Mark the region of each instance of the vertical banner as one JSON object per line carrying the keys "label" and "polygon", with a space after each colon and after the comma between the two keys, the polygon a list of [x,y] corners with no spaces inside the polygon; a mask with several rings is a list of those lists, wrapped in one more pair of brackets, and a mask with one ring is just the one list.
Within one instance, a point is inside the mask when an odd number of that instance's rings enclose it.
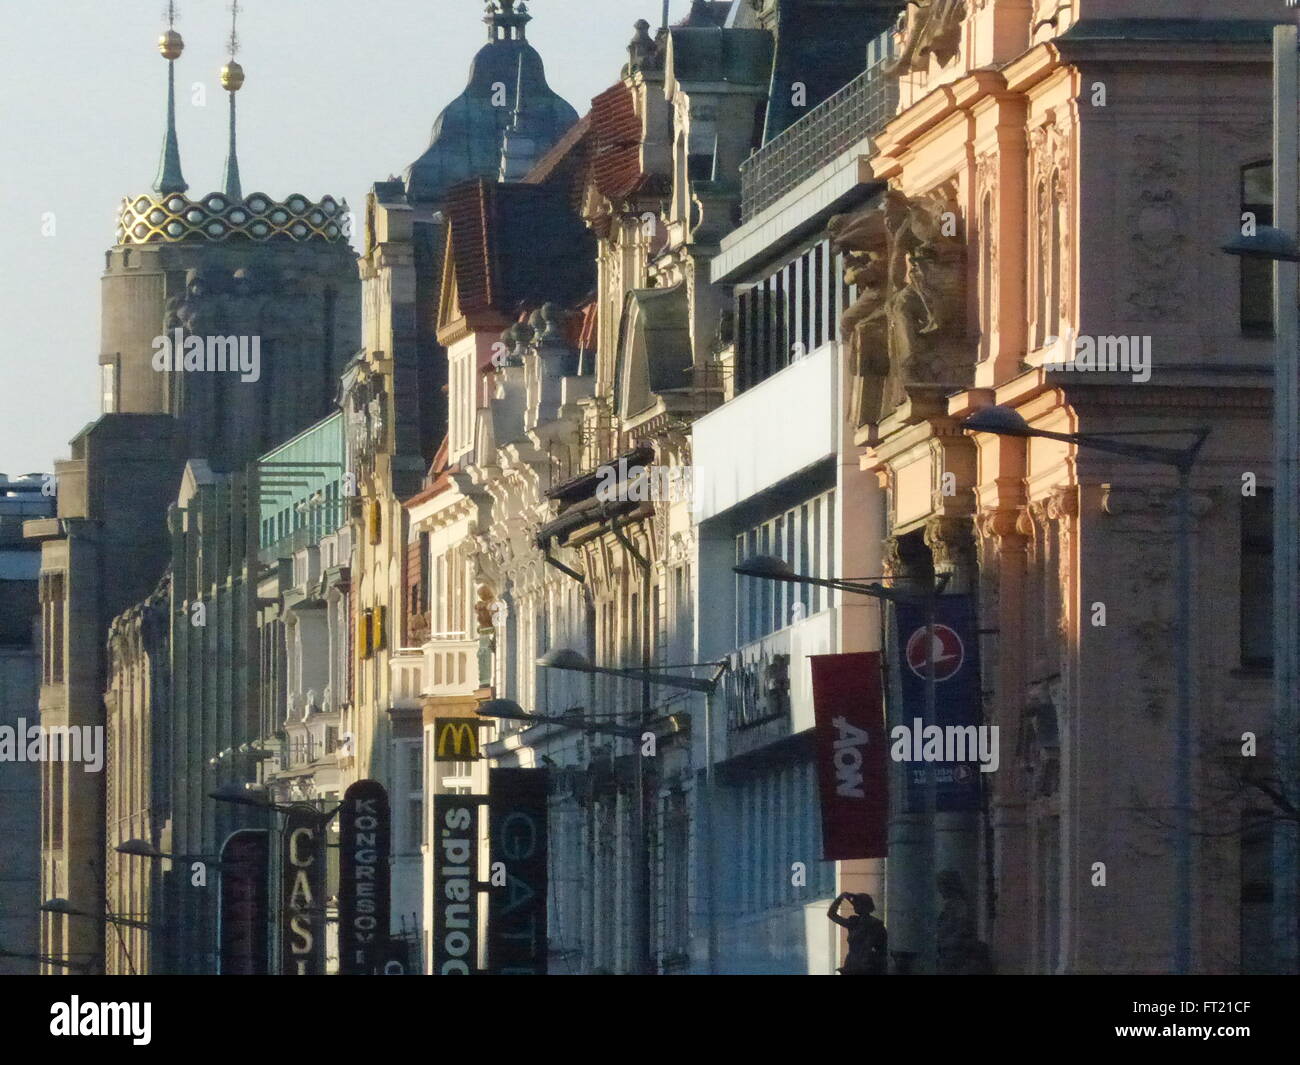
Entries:
{"label": "vertical banner", "polygon": [[909,763],[907,793],[908,813],[925,810],[927,769],[932,768],[936,775],[936,809],[941,812],[973,811],[980,808],[980,726],[982,717],[976,621],[973,598],[968,595],[940,595],[936,602],[932,652],[935,683],[935,720],[926,720],[927,618],[925,602],[900,602],[896,603],[898,669],[903,703],[891,738],[896,756]]}
{"label": "vertical banner", "polygon": [[339,947],[340,975],[376,975],[385,962],[390,930],[390,876],[391,818],[388,797],[383,785],[373,780],[358,780],[346,790],[339,813],[340,850],[339,855]]}
{"label": "vertical banner", "polygon": [[883,715],[880,656],[878,652],[810,656],[814,701],[816,756],[820,798],[824,860],[886,857],[887,850],[888,816],[887,744]]}
{"label": "vertical banner", "polygon": [[548,868],[548,772],[544,769],[504,768],[489,771],[490,865],[492,887],[489,898],[488,973],[495,975],[546,975],[548,959],[547,911]]}
{"label": "vertical banner", "polygon": [[436,793],[433,797],[434,877],[432,971],[434,975],[472,975],[478,973],[478,904],[479,796]]}
{"label": "vertical banner", "polygon": [[267,975],[269,970],[269,837],[266,829],[241,829],[228,836],[220,851],[219,938],[219,975]]}
{"label": "vertical banner", "polygon": [[326,858],[324,839],[325,823],[319,813],[309,808],[290,807],[286,812],[282,842],[281,877],[281,973],[285,975],[324,975],[324,923]]}

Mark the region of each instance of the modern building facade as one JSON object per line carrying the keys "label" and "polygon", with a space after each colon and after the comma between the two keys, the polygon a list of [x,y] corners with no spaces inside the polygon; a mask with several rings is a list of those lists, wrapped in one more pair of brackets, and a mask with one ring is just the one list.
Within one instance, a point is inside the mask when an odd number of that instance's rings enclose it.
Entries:
{"label": "modern building facade", "polygon": [[7,831],[0,845],[0,973],[11,975],[37,973],[40,946],[38,900],[41,882],[41,762],[28,760],[30,729],[40,724],[39,695],[43,664],[41,635],[40,550],[23,539],[23,521],[52,515],[55,507],[52,477],[35,473],[13,478],[0,474],[0,725],[10,745],[0,762],[0,805],[6,812]]}

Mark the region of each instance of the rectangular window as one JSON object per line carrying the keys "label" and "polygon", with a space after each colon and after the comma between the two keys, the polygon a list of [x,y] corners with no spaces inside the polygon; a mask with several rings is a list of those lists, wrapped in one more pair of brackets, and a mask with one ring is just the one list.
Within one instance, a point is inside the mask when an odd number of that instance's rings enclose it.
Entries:
{"label": "rectangular window", "polygon": [[43,682],[47,684],[62,683],[64,678],[64,665],[65,575],[60,572],[42,574],[40,579],[39,594],[42,609],[43,667]]}
{"label": "rectangular window", "polygon": [[1272,596],[1273,582],[1273,493],[1271,488],[1259,488],[1257,496],[1241,498],[1240,575],[1240,658],[1242,667],[1267,668],[1272,666],[1273,614]]}
{"label": "rectangular window", "polygon": [[[1240,323],[1242,332],[1249,335],[1271,335],[1273,330],[1272,283],[1273,260],[1250,257],[1240,257]],[[1273,172],[1271,160],[1251,164],[1241,169],[1240,192],[1242,227],[1253,221],[1255,227],[1273,224]]]}
{"label": "rectangular window", "polygon": [[1241,815],[1240,872],[1239,890],[1240,974],[1270,974],[1273,970],[1272,946],[1273,854],[1273,821],[1276,816],[1266,811],[1244,811]]}
{"label": "rectangular window", "polygon": [[[798,505],[736,536],[736,562],[758,555],[773,555],[786,561],[797,573],[821,579],[835,577],[834,522],[835,493],[833,489]],[[737,646],[744,646],[783,628],[800,619],[830,608],[830,596],[821,587],[804,585],[797,586],[737,575],[735,589]]]}
{"label": "rectangular window", "polygon": [[114,361],[100,366],[101,376],[101,413],[112,413],[116,412],[117,372],[117,365]]}

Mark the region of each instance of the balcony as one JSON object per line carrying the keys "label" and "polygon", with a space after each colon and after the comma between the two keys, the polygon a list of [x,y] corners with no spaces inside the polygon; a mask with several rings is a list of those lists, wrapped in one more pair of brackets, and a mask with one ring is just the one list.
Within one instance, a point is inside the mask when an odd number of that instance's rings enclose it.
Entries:
{"label": "balcony", "polygon": [[885,75],[880,65],[894,53],[892,29],[873,40],[868,48],[869,64],[865,71],[766,144],[740,166],[742,194],[742,221],[746,223],[855,145],[877,132],[897,112],[898,81]]}
{"label": "balcony", "polygon": [[433,696],[470,696],[480,687],[479,664],[479,641],[475,639],[465,639],[456,634],[435,636],[423,645],[424,663],[424,693]]}

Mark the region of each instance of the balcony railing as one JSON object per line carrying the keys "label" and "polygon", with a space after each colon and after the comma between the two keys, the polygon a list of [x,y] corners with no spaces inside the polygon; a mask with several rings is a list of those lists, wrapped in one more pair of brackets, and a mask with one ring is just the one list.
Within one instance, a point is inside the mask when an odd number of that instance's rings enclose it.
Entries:
{"label": "balcony railing", "polygon": [[880,65],[894,54],[892,30],[872,40],[868,49],[868,66],[865,71],[766,144],[740,166],[742,193],[742,221],[748,221],[856,144],[878,131],[896,112],[898,101],[898,81],[885,75]]}

